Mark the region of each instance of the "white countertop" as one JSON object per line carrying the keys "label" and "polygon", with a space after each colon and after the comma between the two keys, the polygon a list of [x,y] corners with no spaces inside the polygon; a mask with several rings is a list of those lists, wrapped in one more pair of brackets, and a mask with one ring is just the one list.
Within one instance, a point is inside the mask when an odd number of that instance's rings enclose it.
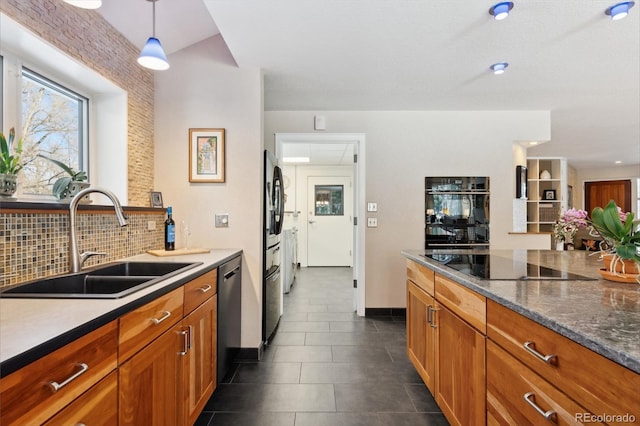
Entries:
{"label": "white countertop", "polygon": [[241,249],[212,249],[209,253],[177,256],[173,257],[159,257],[148,254],[144,254],[124,259],[120,261],[203,262],[200,265],[129,295],[118,299],[34,299],[0,298],[0,364],[23,354],[93,321],[113,315],[114,311],[125,309],[127,305],[134,305],[139,299],[170,286],[180,280],[192,276],[197,276],[218,266],[228,260],[242,253]]}

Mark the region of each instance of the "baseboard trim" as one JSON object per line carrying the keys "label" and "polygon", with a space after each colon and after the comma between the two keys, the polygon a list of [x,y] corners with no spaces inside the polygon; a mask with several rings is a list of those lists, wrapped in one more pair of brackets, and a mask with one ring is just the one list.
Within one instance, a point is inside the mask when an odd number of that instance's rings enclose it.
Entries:
{"label": "baseboard trim", "polygon": [[387,316],[406,317],[406,308],[365,308],[365,317],[370,316]]}

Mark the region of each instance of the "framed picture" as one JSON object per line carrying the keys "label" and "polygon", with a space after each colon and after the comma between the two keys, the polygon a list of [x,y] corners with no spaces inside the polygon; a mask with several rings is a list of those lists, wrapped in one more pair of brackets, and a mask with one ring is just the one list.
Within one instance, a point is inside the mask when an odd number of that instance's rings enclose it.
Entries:
{"label": "framed picture", "polygon": [[150,192],[150,203],[152,208],[163,208],[163,204],[162,193],[160,192],[152,192],[154,191]]}
{"label": "framed picture", "polygon": [[527,199],[528,194],[527,193],[527,181],[528,175],[526,166],[518,165],[516,168],[516,199]]}
{"label": "framed picture", "polygon": [[225,182],[225,129],[207,128],[189,128],[189,182],[218,183]]}
{"label": "framed picture", "polygon": [[549,189],[547,190],[543,190],[543,199],[546,200],[556,200],[556,191],[553,189]]}

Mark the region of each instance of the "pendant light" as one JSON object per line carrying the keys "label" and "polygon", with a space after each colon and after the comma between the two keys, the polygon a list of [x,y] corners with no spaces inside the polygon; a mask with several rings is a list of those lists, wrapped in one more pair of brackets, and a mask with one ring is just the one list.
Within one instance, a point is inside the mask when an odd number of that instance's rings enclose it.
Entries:
{"label": "pendant light", "polygon": [[509,64],[506,62],[498,62],[500,63],[495,63],[490,66],[490,68],[495,75],[499,75],[504,73]]}
{"label": "pendant light", "polygon": [[146,0],[153,4],[153,33],[152,37],[149,37],[137,60],[139,64],[147,68],[155,70],[167,70],[170,66],[164,51],[160,42],[155,36],[155,2],[158,0]]}
{"label": "pendant light", "polygon": [[96,9],[100,8],[102,4],[102,0],[63,0],[67,3],[76,7],[82,8],[85,9]]}
{"label": "pendant light", "polygon": [[629,9],[633,7],[635,3],[632,1],[624,1],[626,2],[619,3],[610,7],[606,9],[605,14],[611,17],[612,20],[619,20],[624,18],[629,14]]}
{"label": "pendant light", "polygon": [[508,17],[510,12],[514,5],[514,2],[502,2],[496,4],[490,8],[489,13],[493,16],[495,20],[502,20]]}

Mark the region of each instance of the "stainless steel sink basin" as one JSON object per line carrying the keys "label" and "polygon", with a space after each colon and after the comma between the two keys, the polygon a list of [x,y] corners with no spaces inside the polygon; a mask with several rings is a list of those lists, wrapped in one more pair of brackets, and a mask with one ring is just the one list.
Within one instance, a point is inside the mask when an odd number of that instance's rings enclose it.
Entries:
{"label": "stainless steel sink basin", "polygon": [[6,288],[0,292],[0,297],[5,298],[75,298],[112,299],[123,297],[202,264],[201,262],[189,263],[165,262],[121,262],[103,266],[76,274],[67,274],[38,280]]}

